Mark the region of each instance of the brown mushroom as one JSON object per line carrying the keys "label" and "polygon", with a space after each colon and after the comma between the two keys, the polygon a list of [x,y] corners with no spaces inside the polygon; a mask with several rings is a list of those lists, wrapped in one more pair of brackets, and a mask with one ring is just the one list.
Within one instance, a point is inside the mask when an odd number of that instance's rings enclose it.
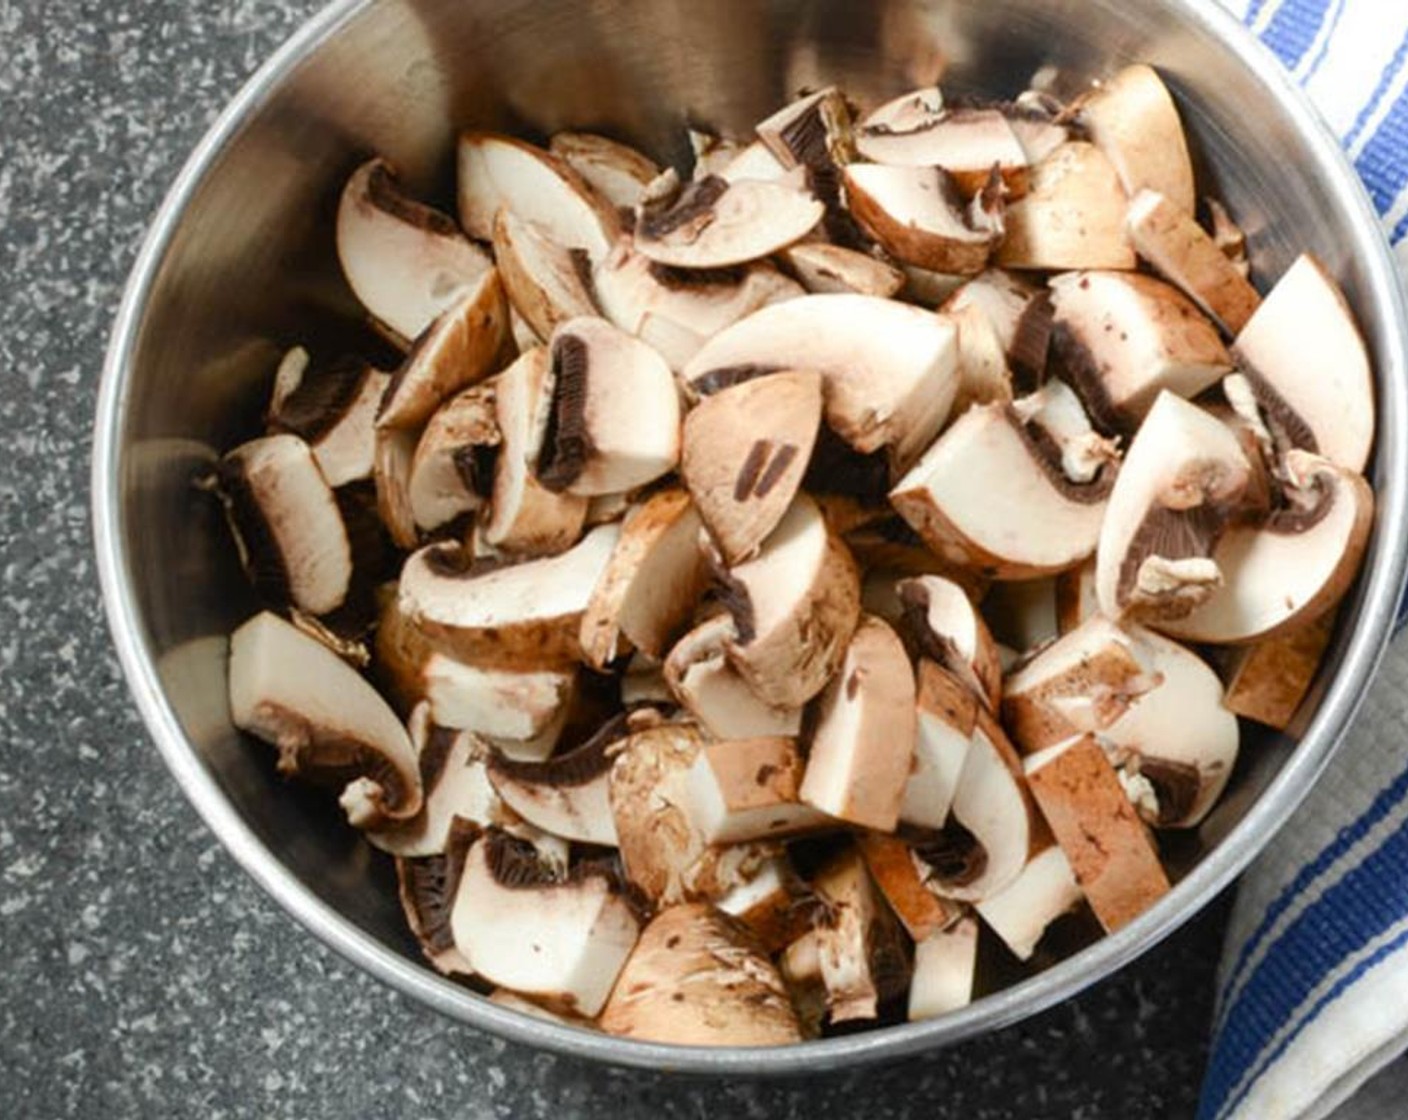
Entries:
{"label": "brown mushroom", "polygon": [[1073,140],[1054,150],[1032,169],[1030,190],[1006,208],[1006,236],[994,255],[997,265],[1023,270],[1133,269],[1137,259],[1125,231],[1126,197],[1114,165],[1097,146]]}

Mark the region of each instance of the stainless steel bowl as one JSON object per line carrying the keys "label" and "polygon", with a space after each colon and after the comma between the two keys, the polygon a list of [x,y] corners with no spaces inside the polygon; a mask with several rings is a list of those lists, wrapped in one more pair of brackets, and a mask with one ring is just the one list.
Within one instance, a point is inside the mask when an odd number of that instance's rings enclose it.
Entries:
{"label": "stainless steel bowl", "polygon": [[[898,1057],[1008,1024],[1066,998],[1132,960],[1210,901],[1274,834],[1323,768],[1358,704],[1390,633],[1408,551],[1405,307],[1374,213],[1332,137],[1271,57],[1210,0],[414,0],[339,0],[306,26],[246,86],[193,155],[160,213],[128,285],[104,374],[93,458],[96,547],[112,630],[131,686],[156,743],[189,798],[247,871],[315,935],[362,968],[438,1011],[517,1041],[607,1062],[710,1073],[783,1074]],[[254,430],[280,348],[311,335],[348,330],[358,315],[337,273],[331,225],[338,188],[356,161],[375,151],[391,157],[416,188],[449,201],[454,130],[470,125],[546,134],[565,126],[604,127],[659,154],[682,158],[686,118],[741,132],[801,85],[834,79],[865,99],[895,94],[939,75],[952,91],[1010,96],[1042,65],[1055,65],[1074,86],[1136,59],[1158,64],[1178,93],[1205,180],[1247,225],[1257,276],[1276,277],[1303,248],[1319,254],[1343,283],[1364,327],[1378,367],[1381,413],[1375,476],[1380,511],[1369,557],[1297,741],[1252,736],[1227,798],[1175,856],[1176,889],[1131,926],[943,1019],[781,1049],[696,1050],[641,1044],[538,1022],[491,1004],[424,967],[404,926],[387,868],[340,821],[331,800],[276,780],[268,751],[233,732],[225,705],[225,634],[254,607],[213,503],[191,485],[217,452]]]}

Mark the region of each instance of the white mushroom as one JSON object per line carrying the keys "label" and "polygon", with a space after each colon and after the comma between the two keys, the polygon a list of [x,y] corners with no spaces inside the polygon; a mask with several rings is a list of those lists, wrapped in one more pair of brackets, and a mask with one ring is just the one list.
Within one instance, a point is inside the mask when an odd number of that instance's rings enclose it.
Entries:
{"label": "white mushroom", "polygon": [[[778,181],[788,177],[789,168],[784,166],[762,141],[755,141],[735,151],[727,158],[722,160],[714,173],[731,183],[746,180]],[[705,177],[696,172],[695,180]]]}
{"label": "white mushroom", "polygon": [[769,706],[757,698],[744,679],[728,662],[726,654],[727,645],[734,635],[734,624],[728,614],[719,614],[702,622],[677,642],[668,655],[664,665],[664,678],[673,696],[714,737],[725,740],[798,735],[801,724],[801,708],[780,709]]}
{"label": "white mushroom", "polygon": [[1096,146],[1073,140],[1054,150],[1032,169],[1030,191],[1006,207],[1006,236],[996,252],[996,263],[1007,268],[1057,271],[1075,269],[1133,269],[1137,259],[1125,231],[1126,198],[1114,165]]}
{"label": "white mushroom", "polygon": [[944,107],[944,99],[941,89],[935,85],[916,89],[887,101],[869,113],[859,124],[861,131],[875,135],[903,134],[936,124],[941,120]]}
{"label": "white mushroom", "polygon": [[807,291],[816,294],[838,294],[851,293],[883,298],[895,297],[904,286],[906,279],[903,271],[869,254],[845,247],[822,242],[801,242],[782,251],[778,257]]}
{"label": "white mushroom", "polygon": [[501,440],[496,411],[496,386],[491,380],[469,388],[448,401],[438,409],[418,439],[407,482],[406,495],[414,524],[428,533],[484,506],[492,490],[493,462]]}
{"label": "white mushroom", "polygon": [[493,226],[493,240],[496,262],[510,303],[538,339],[546,340],[558,325],[574,318],[594,315],[598,312],[590,288],[591,264],[584,249],[570,250],[553,241],[543,227],[522,218],[506,207],[498,213]]}
{"label": "white mushroom", "polygon": [[850,211],[863,228],[895,259],[929,270],[953,274],[974,274],[983,271],[996,238],[992,231],[972,226],[965,215],[964,203],[954,179],[940,167],[897,167],[880,164],[852,164],[844,170],[845,194]]}
{"label": "white mushroom", "polygon": [[1279,636],[1234,648],[1223,668],[1226,687],[1224,702],[1228,709],[1238,715],[1280,730],[1286,730],[1290,727],[1317,677],[1320,665],[1335,630],[1335,613],[1332,609],[1314,621],[1296,627]]}
{"label": "white mushroom", "polygon": [[971,917],[962,919],[948,928],[934,933],[915,946],[913,971],[908,1000],[908,1018],[912,1021],[928,1019],[961,1009],[971,1002],[976,972],[979,928],[977,921]]}
{"label": "white mushroom", "polygon": [[787,836],[826,826],[830,818],[800,801],[804,762],[794,739],[776,737],[722,741],[702,746],[687,776],[687,812],[708,844],[728,844]]}
{"label": "white mushroom", "polygon": [[897,590],[904,610],[900,630],[913,651],[936,662],[966,684],[990,710],[996,711],[1001,698],[1002,674],[994,640],[985,622],[962,587],[950,580],[933,575],[912,578],[898,583]]}
{"label": "white mushroom", "polygon": [[909,167],[942,167],[954,176],[964,194],[972,195],[983,187],[995,165],[1014,195],[1025,194],[1030,174],[1026,153],[1007,118],[998,109],[949,109],[909,124],[866,123],[856,130],[856,146],[861,156],[878,164]]}
{"label": "white mushroom", "polygon": [[606,201],[619,209],[630,210],[636,206],[645,188],[660,172],[660,168],[651,160],[632,147],[599,135],[581,132],[558,132],[550,139],[549,150],[564,161],[575,171]]}
{"label": "white mushroom", "polygon": [[436,651],[426,659],[419,672],[424,694],[437,726],[471,731],[497,744],[525,744],[510,754],[533,753],[529,743],[550,752],[561,729],[567,706],[576,692],[576,667],[546,664],[532,669],[485,668],[463,662]]}
{"label": "white mushroom", "polygon": [[817,874],[812,884],[823,907],[816,921],[816,945],[830,1018],[833,1023],[876,1018],[882,1003],[906,990],[910,967],[904,934],[874,884],[858,851],[852,846],[841,853]]}
{"label": "white mushroom", "polygon": [[268,418],[271,433],[292,433],[307,442],[329,487],[335,488],[371,477],[373,471],[375,418],[390,376],[356,359],[346,359],[316,370],[310,370],[310,356],[301,346],[287,351],[276,374],[276,387]]}
{"label": "white mushroom", "polygon": [[725,268],[762,259],[804,238],[822,219],[826,208],[810,191],[786,181],[740,179],[732,183],[718,176],[687,184],[677,198],[664,205],[641,204],[635,232],[636,250],[655,261],[675,267],[693,269]]}
{"label": "white mushroom", "polygon": [[1050,924],[1082,903],[1085,897],[1076,881],[1069,861],[1059,844],[1051,843],[1029,861],[1017,878],[1004,890],[978,903],[975,910],[1019,960],[1030,960],[1041,938]]}

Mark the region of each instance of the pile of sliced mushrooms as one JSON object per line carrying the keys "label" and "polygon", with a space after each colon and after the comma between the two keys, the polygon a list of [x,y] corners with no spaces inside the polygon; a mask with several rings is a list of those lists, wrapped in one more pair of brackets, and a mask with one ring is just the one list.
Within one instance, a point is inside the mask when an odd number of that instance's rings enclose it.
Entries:
{"label": "pile of sliced mushrooms", "polygon": [[1325,268],[1306,255],[1257,293],[1239,226],[1215,199],[1199,200],[1178,109],[1156,72],[1139,64],[1066,104],[1033,90],[1006,104],[948,103],[931,87],[863,112],[834,87],[801,96],[740,140],[696,133],[689,177],[600,135],[560,133],[544,149],[505,135],[466,132],[458,143],[458,220],[411,198],[387,161],[367,162],[345,184],[335,231],[344,276],[375,328],[405,354],[397,370],[293,348],[276,371],[265,434],[227,453],[216,480],[246,568],[269,606],[233,633],[229,684],[235,724],[276,746],[282,773],[333,782],[350,823],[396,862],[406,918],[432,966],[521,1011],[632,1038],[696,1045],[785,1045],[849,1025],[935,1017],[987,991],[978,945],[1027,963],[1063,914],[1116,931],[1169,891],[1160,833],[1198,828],[1234,772],[1241,718],[1287,729],[1306,695],[1366,546],[1374,498],[1362,476],[1375,431],[1372,369],[1351,312]]}

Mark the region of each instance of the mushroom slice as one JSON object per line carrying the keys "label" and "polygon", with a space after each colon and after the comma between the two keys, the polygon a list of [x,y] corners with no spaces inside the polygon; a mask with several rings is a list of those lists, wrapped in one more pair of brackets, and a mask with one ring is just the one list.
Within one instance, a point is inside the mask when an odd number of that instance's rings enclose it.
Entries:
{"label": "mushroom slice", "polygon": [[989,268],[978,275],[965,280],[943,303],[942,311],[951,315],[969,308],[974,308],[984,313],[995,331],[1005,354],[1011,357],[1016,348],[1024,316],[1028,315],[1033,301],[1041,295],[1041,290],[1023,276],[996,268]]}
{"label": "mushroom slice", "polygon": [[733,619],[733,634],[725,643],[728,660],[758,698],[770,707],[797,709],[821,691],[839,667],[859,619],[859,578],[855,563],[840,540],[829,531],[815,502],[800,493],[757,557],[728,570],[722,577],[724,602]]}
{"label": "mushroom slice", "polygon": [[761,309],[712,338],[683,370],[685,384],[702,395],[710,384],[730,383],[723,370],[813,369],[822,374],[827,424],[840,438],[863,455],[888,446],[897,471],[904,470],[933,439],[948,416],[957,387],[957,338],[952,324],[919,308],[862,295],[809,295]]}
{"label": "mushroom slice", "polygon": [[1008,403],[1013,399],[1012,376],[998,335],[986,313],[977,306],[969,305],[945,313],[957,330],[959,358],[959,385],[951,413],[956,417],[975,404]]}
{"label": "mushroom slice", "polygon": [[1195,397],[1231,371],[1232,362],[1213,325],[1177,289],[1156,279],[1133,273],[1086,272],[1057,277],[1051,283],[1055,320],[1051,343],[1055,354],[1098,426],[1109,435],[1135,430],[1161,391],[1168,390],[1187,398]]}
{"label": "mushroom slice", "polygon": [[661,658],[689,620],[709,580],[709,567],[699,543],[701,524],[699,514],[683,489],[668,489],[655,494],[631,511],[623,522],[616,547],[592,595],[581,624],[580,641],[586,663],[601,670],[621,653],[622,639],[652,658]]}
{"label": "mushroom slice", "polygon": [[540,456],[550,402],[550,356],[546,347],[538,347],[525,353],[495,379],[496,417],[501,436],[501,448],[495,463],[489,516],[483,534],[489,545],[522,555],[556,554],[570,548],[582,533],[588,511],[588,500],[575,494],[556,493],[543,486],[533,474],[533,465]]}
{"label": "mushroom slice", "polygon": [[654,261],[670,266],[693,269],[725,268],[762,259],[801,239],[821,221],[826,209],[810,192],[785,181],[742,179],[732,183],[719,176],[688,184],[676,199],[666,204],[642,203],[635,233],[636,250]]}
{"label": "mushroom slice", "polygon": [[934,933],[915,945],[913,973],[909,991],[907,1015],[910,1021],[929,1019],[963,1008],[971,1003],[977,964],[979,930],[977,921],[969,916],[943,930]]}
{"label": "mushroom slice", "polygon": [[[788,178],[789,168],[779,161],[762,141],[755,141],[730,154],[729,158],[722,160],[714,173],[730,183],[746,180],[777,181]],[[703,177],[696,172],[695,180]]]}
{"label": "mushroom slice", "polygon": [[955,421],[890,493],[890,502],[932,550],[951,565],[975,569],[998,579],[1026,579],[1070,568],[1094,550],[1105,513],[1111,472],[1103,470],[1088,482],[1075,482],[1065,474],[1058,442],[1033,431],[1036,425],[1024,423],[1012,406],[993,403],[972,407]]}
{"label": "mushroom slice", "polygon": [[400,901],[409,926],[416,937],[427,960],[442,974],[471,976],[474,970],[455,944],[450,918],[469,850],[482,834],[480,826],[470,821],[452,819],[443,852],[420,857],[397,857],[396,864]]}
{"label": "mushroom slice", "polygon": [[349,179],[341,195],[336,226],[337,253],[350,288],[370,314],[404,340],[416,339],[464,290],[474,287],[493,266],[489,256],[467,239],[453,220],[444,214],[405,196],[389,163],[376,158],[360,166]]}
{"label": "mushroom slice", "polygon": [[561,717],[576,691],[575,668],[548,666],[524,670],[486,668],[461,662],[442,653],[431,653],[420,672],[425,699],[429,702],[434,722],[443,727],[470,731],[494,741],[524,743],[548,738],[542,747],[549,749],[562,722]]}
{"label": "mushroom slice", "polygon": [[985,267],[995,239],[993,232],[971,226],[965,216],[963,200],[953,178],[942,167],[899,167],[880,164],[852,164],[843,171],[846,199],[852,215],[883,248],[900,261],[930,270],[953,274],[977,274]]}
{"label": "mushroom slice", "polygon": [[409,484],[420,433],[414,430],[387,428],[376,428],[374,438],[374,460],[373,473],[377,514],[395,546],[404,550],[414,549],[420,544],[420,535],[411,505]]}
{"label": "mushroom slice", "polygon": [[681,477],[726,562],[734,565],[754,555],[785,514],[797,492],[811,458],[820,425],[822,406],[821,378],[815,373],[791,371],[771,374],[730,387],[703,399],[684,419]]}
{"label": "mushroom slice", "polygon": [[1161,192],[1179,212],[1193,216],[1196,196],[1192,163],[1178,110],[1167,88],[1154,69],[1144,63],[1129,66],[1082,97],[1074,107],[1075,119],[1111,160],[1129,197],[1133,197],[1143,188]]}
{"label": "mushroom slice", "polygon": [[1145,189],[1136,195],[1129,206],[1127,220],[1130,239],[1140,256],[1151,264],[1156,271],[1179,288],[1225,331],[1233,336],[1241,331],[1261,302],[1260,296],[1234,263],[1192,217],[1161,194]]}
{"label": "mushroom slice", "polygon": [[385,820],[407,820],[421,810],[423,791],[415,752],[406,730],[387,703],[358,673],[319,642],[266,610],[246,622],[231,636],[228,688],[233,725],[278,747],[280,773],[318,778],[321,774],[347,786],[341,800],[350,820],[356,827],[371,827]]}
{"label": "mushroom slice", "polygon": [[751,930],[769,953],[778,953],[809,931],[811,922],[809,890],[792,869],[785,855],[780,854],[765,861],[751,879],[732,888],[718,898],[716,904],[720,910],[735,917]]}
{"label": "mushroom slice", "polygon": [[687,778],[687,812],[707,844],[730,844],[788,836],[833,824],[826,815],[801,802],[799,795],[805,765],[794,739],[771,737],[709,743],[700,749]]}
{"label": "mushroom slice", "polygon": [[1318,619],[1290,630],[1279,636],[1234,649],[1222,671],[1226,681],[1225,706],[1235,714],[1283,731],[1288,729],[1310,690],[1334,632],[1335,612],[1329,611]]}
{"label": "mushroom slice", "polygon": [[836,86],[830,86],[796,99],[757,125],[756,132],[763,145],[786,168],[847,163],[850,158],[851,113],[845,97]]}
{"label": "mushroom slice", "polygon": [[963,910],[958,904],[940,897],[930,888],[907,843],[896,837],[876,832],[865,832],[857,837],[856,843],[873,881],[911,938],[918,942],[951,925],[962,916]]}
{"label": "mushroom slice", "polygon": [[543,227],[521,218],[505,207],[496,217],[493,228],[494,252],[505,290],[512,305],[538,338],[547,339],[559,324],[574,318],[598,314],[588,283],[591,266],[584,250],[569,250],[551,240]]}
{"label": "mushroom slice", "polygon": [[551,343],[552,361],[547,381],[550,409],[536,466],[537,480],[550,490],[588,496],[623,492],[648,483],[675,468],[680,452],[680,406],[674,378],[665,360],[650,347],[601,318],[578,318],[558,326]]}
{"label": "mushroom slice", "polygon": [[1212,556],[1223,577],[1221,585],[1186,617],[1159,620],[1158,628],[1181,640],[1212,643],[1239,643],[1279,636],[1326,613],[1345,595],[1359,571],[1373,520],[1374,494],[1362,477],[1309,452],[1291,450],[1283,461],[1287,476],[1286,505],[1272,513],[1265,526],[1234,526],[1223,535]]}
{"label": "mushroom slice", "polygon": [[461,135],[458,147],[458,204],[461,223],[471,236],[484,241],[492,241],[495,218],[502,208],[543,228],[551,241],[565,249],[584,249],[593,262],[603,258],[620,230],[616,213],[565,160],[523,141],[492,133],[468,132]]}
{"label": "mushroom slice", "polygon": [[1119,459],[1118,442],[1096,432],[1078,396],[1064,381],[1052,380],[1033,393],[1014,402],[1013,409],[1030,434],[1048,448],[1049,455],[1059,462],[1062,474],[1075,484],[1084,485],[1095,483],[1109,467],[1112,474]]}
{"label": "mushroom slice", "polygon": [[493,983],[524,993],[553,1007],[591,1018],[600,1012],[637,939],[639,927],[629,905],[605,871],[590,869],[562,878],[540,860],[532,845],[493,829],[470,847],[450,918],[454,942],[476,973]]}
{"label": "mushroom slice", "polygon": [[1020,961],[1030,960],[1047,927],[1058,918],[1079,906],[1084,900],[1084,894],[1076,881],[1070,862],[1059,845],[1052,843],[1030,860],[1019,875],[1006,889],[977,904],[978,914]]}
{"label": "mushroom slice", "polygon": [[816,294],[841,294],[852,293],[887,299],[896,296],[904,286],[906,277],[903,271],[875,257],[857,250],[822,242],[802,242],[782,251],[778,258],[808,292]]}
{"label": "mushroom slice", "polygon": [[673,696],[713,736],[720,739],[745,739],[798,735],[801,724],[801,708],[783,709],[773,708],[757,698],[744,680],[726,659],[726,647],[734,633],[733,621],[726,613],[705,620],[677,642],[668,655],[664,665],[664,678]]}
{"label": "mushroom slice", "polygon": [[873,616],[862,616],[837,672],[821,696],[805,774],[800,789],[800,800],[833,817],[876,830],[892,831],[897,823],[913,760],[916,735],[916,694],[914,677],[902,642],[884,621]]}
{"label": "mushroom slice", "polygon": [[660,169],[654,162],[632,147],[596,134],[577,132],[558,132],[549,141],[549,151],[563,160],[605,200],[618,209],[631,210],[638,204],[645,189],[660,173]]}
{"label": "mushroom slice", "polygon": [[400,607],[444,652],[482,667],[529,669],[579,659],[578,631],[591,595],[619,538],[619,527],[613,524],[594,528],[577,546],[559,556],[506,566],[489,565],[477,571],[462,546],[433,543],[407,558],[399,584]]}
{"label": "mushroom slice", "polygon": [[668,1044],[702,1046],[767,1046],[801,1042],[801,1032],[786,986],[762,945],[741,922],[704,903],[666,908],[648,924],[625,966],[599,1021],[602,1029],[613,1035]]}
{"label": "mushroom slice", "polygon": [[950,580],[931,575],[904,580],[896,586],[903,609],[901,632],[918,655],[933,660],[966,684],[990,710],[996,711],[1001,698],[1002,676],[994,640],[985,622],[962,587]]}
{"label": "mushroom slice", "polygon": [[724,168],[746,151],[755,146],[766,152],[760,141],[747,144],[725,137],[710,129],[689,127],[687,133],[694,160],[690,178],[695,181],[720,174]]}
{"label": "mushroom slice", "polygon": [[1352,471],[1363,471],[1376,430],[1373,379],[1367,350],[1347,301],[1321,262],[1309,254],[1301,256],[1282,277],[1236,339],[1234,352],[1238,365],[1248,373],[1262,409],[1285,430],[1295,447],[1316,453]]}
{"label": "mushroom slice", "polygon": [[1252,466],[1232,430],[1204,411],[1166,390],[1158,397],[1130,447],[1112,491],[1097,553],[1096,591],[1102,612],[1113,619],[1128,615],[1164,621],[1183,616],[1207,600],[1225,576],[1210,557],[1231,516],[1237,512],[1252,478]]}
{"label": "mushroom slice", "polygon": [[405,429],[420,427],[451,395],[484,379],[494,368],[505,343],[509,327],[507,302],[497,269],[491,269],[434,321],[418,339],[400,368],[394,373],[383,397],[377,420],[378,427]]}
{"label": "mushroom slice", "polygon": [[454,396],[436,411],[417,442],[406,486],[406,496],[414,524],[422,530],[431,532],[483,507],[492,492],[493,464],[501,439],[496,410],[496,385],[486,381]]}
{"label": "mushroom slice", "polygon": [[917,725],[913,766],[906,783],[899,819],[904,824],[931,830],[942,830],[948,820],[976,726],[978,701],[975,693],[938,665],[922,659],[918,666]]}
{"label": "mushroom slice", "polygon": [[307,442],[328,485],[333,488],[372,477],[374,453],[374,421],[390,377],[357,359],[345,359],[310,374],[308,351],[296,346],[285,355],[276,378],[276,391],[268,416],[270,433],[291,433]]}
{"label": "mushroom slice", "polygon": [[848,847],[819,872],[812,883],[822,908],[816,922],[817,951],[831,1022],[877,1018],[880,1004],[904,991],[910,976],[910,959],[904,934],[875,886],[857,848]]}
{"label": "mushroom slice", "polygon": [[1148,834],[1109,760],[1093,736],[1086,735],[1047,749],[1026,759],[1026,773],[1030,788],[1094,912],[1107,932],[1114,932],[1140,915],[1171,889],[1169,881]]}
{"label": "mushroom slice", "polygon": [[1059,147],[1033,168],[1029,193],[1008,205],[1005,216],[1006,235],[995,255],[996,263],[1006,268],[1061,271],[1075,269],[1133,269],[1138,262],[1125,230],[1126,198],[1114,166],[1097,146],[1074,140]]}
{"label": "mushroom slice", "polygon": [[353,572],[351,543],[335,496],[323,476],[308,444],[295,435],[281,434],[252,440],[225,454],[218,467],[218,488],[244,569],[259,592],[277,601],[286,601],[311,615],[324,615],[346,602]]}
{"label": "mushroom slice", "polygon": [[995,165],[1007,185],[1017,195],[1025,194],[1030,172],[1025,151],[1005,116],[999,110],[958,108],[919,121],[907,128],[897,128],[883,123],[862,125],[856,132],[856,146],[861,156],[878,164],[907,167],[942,167],[952,175],[965,195],[973,195],[985,185]]}
{"label": "mushroom slice", "polygon": [[938,124],[943,115],[944,99],[941,90],[935,85],[911,91],[887,102],[875,109],[860,122],[860,129],[873,135],[903,134]]}

